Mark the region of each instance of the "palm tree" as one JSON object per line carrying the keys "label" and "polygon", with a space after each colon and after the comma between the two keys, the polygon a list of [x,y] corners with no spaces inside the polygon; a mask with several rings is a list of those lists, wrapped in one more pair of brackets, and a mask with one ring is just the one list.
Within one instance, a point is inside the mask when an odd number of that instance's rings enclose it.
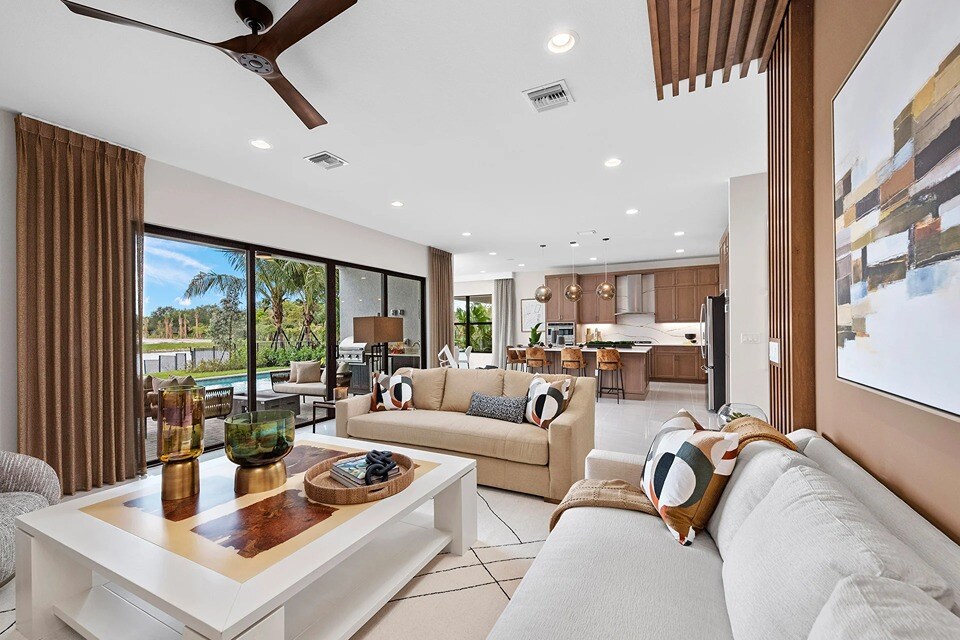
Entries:
{"label": "palm tree", "polygon": [[297,349],[304,345],[313,346],[321,344],[312,327],[317,315],[325,316],[326,273],[323,267],[296,261],[290,261],[285,264],[289,274],[291,286],[299,292],[296,302],[302,307],[302,326],[296,343]]}

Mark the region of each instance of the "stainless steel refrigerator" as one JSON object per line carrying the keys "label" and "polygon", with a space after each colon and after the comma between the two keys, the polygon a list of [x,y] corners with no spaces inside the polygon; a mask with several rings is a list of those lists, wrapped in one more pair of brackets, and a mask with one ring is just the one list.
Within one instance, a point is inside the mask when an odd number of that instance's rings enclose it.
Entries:
{"label": "stainless steel refrigerator", "polygon": [[711,411],[717,411],[726,401],[726,367],[725,363],[726,341],[726,296],[707,296],[701,307],[700,328],[701,333],[700,340],[701,355],[704,362],[702,366],[707,376],[707,408]]}

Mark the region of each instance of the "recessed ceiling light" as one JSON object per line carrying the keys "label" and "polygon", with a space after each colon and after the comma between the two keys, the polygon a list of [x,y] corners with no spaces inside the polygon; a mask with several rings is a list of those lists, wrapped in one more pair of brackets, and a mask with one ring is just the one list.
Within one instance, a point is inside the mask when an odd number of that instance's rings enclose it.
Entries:
{"label": "recessed ceiling light", "polygon": [[480,272],[481,274],[485,274],[486,272],[485,270],[481,270]]}
{"label": "recessed ceiling light", "polygon": [[570,51],[575,45],[577,41],[577,34],[572,31],[561,31],[552,36],[547,43],[547,49],[554,53],[564,53]]}
{"label": "recessed ceiling light", "polygon": [[471,232],[463,232],[461,235],[464,237],[468,237],[472,235]]}
{"label": "recessed ceiling light", "polygon": [[525,267],[525,264],[524,263],[520,263],[519,262],[518,267]]}
{"label": "recessed ceiling light", "polygon": [[573,241],[575,242],[570,242],[570,246],[573,247],[578,247],[580,246],[579,242],[577,242]]}
{"label": "recessed ceiling light", "polygon": [[683,253],[686,251],[683,249],[678,249],[677,248],[676,253]]}
{"label": "recessed ceiling light", "polygon": [[496,256],[497,254],[497,252],[489,252],[488,255],[492,256]]}
{"label": "recessed ceiling light", "polygon": [[590,257],[589,260],[592,261],[597,261],[598,258],[596,257]]}
{"label": "recessed ceiling light", "polygon": [[610,158],[604,161],[604,166],[610,168],[614,168],[620,166],[623,162],[618,158]]}
{"label": "recessed ceiling light", "polygon": [[404,205],[404,203],[400,201],[394,201],[389,204],[394,207],[403,207]]}
{"label": "recessed ceiling light", "polygon": [[626,214],[629,215],[635,215],[639,213],[639,210],[635,208],[631,208],[631,209],[626,210]]}
{"label": "recessed ceiling light", "polygon": [[249,141],[250,144],[256,148],[264,150],[271,149],[272,145],[268,142],[264,140],[260,139],[254,139]]}
{"label": "recessed ceiling light", "polygon": [[674,235],[679,237],[680,236],[684,236],[686,232],[682,231],[676,231],[675,233],[674,231]]}

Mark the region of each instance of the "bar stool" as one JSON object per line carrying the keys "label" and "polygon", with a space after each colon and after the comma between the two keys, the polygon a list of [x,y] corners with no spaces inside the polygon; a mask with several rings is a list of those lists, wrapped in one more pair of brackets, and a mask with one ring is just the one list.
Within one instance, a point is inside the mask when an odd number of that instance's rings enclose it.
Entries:
{"label": "bar stool", "polygon": [[508,369],[512,368],[517,370],[521,370],[525,364],[525,354],[524,350],[519,348],[507,347],[506,350],[506,365]]}
{"label": "bar stool", "polygon": [[561,372],[564,373],[569,370],[576,370],[578,376],[585,376],[587,365],[582,350],[578,347],[565,347],[561,349],[560,357],[560,361]]}
{"label": "bar stool", "polygon": [[[604,393],[617,393],[617,403],[619,404],[622,395],[625,400],[625,395],[623,385],[623,366],[620,354],[617,349],[606,348],[602,348],[597,351],[597,401],[601,398]],[[603,386],[605,372],[611,372],[614,376],[614,383],[618,386]]]}
{"label": "bar stool", "polygon": [[536,346],[525,349],[525,360],[527,371],[537,371],[543,373],[550,373],[550,364],[545,351],[543,347]]}

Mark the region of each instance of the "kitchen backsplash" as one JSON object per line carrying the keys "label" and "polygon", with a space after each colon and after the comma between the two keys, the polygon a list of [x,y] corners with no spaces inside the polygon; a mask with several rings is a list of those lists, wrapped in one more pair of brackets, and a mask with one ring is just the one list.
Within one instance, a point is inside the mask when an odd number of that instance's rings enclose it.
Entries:
{"label": "kitchen backsplash", "polygon": [[700,323],[656,323],[654,314],[628,314],[618,316],[618,324],[585,324],[578,327],[579,335],[577,340],[584,341],[587,328],[594,331],[599,330],[604,340],[619,341],[649,340],[654,344],[677,345],[691,343],[683,337],[687,333],[695,333],[698,341],[700,333]]}

